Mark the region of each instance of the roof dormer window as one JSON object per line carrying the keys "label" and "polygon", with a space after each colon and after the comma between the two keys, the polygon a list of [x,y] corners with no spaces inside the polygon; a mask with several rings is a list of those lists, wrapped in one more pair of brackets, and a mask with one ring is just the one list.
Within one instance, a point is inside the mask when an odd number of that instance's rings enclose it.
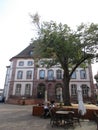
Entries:
{"label": "roof dormer window", "polygon": [[30,57],[31,56],[33,55],[33,51],[31,50],[29,53]]}

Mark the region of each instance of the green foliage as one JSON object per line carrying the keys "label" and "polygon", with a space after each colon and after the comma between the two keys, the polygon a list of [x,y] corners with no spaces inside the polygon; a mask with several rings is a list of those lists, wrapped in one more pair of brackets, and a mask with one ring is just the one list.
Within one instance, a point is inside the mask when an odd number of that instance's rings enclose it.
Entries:
{"label": "green foliage", "polygon": [[[43,22],[38,29],[39,35],[38,39],[35,42],[35,55],[40,58],[52,58],[53,60],[53,66],[54,64],[55,63],[60,62],[61,65],[64,70],[65,66],[73,68],[72,71],[74,71],[80,64],[82,67],[82,62],[84,67],[84,61],[88,62],[88,61],[90,62],[92,58],[94,58],[97,52],[98,46],[98,25],[92,23],[87,25],[82,23],[80,26],[79,25],[75,31],[73,31],[68,25],[64,24],[64,25],[60,23],[58,24],[55,22],[52,21],[48,22]],[[39,22],[38,15],[35,15],[34,20],[34,22],[38,25]],[[37,16],[37,20],[35,19]],[[49,66],[49,63],[48,64]]]}
{"label": "green foliage", "polygon": [[65,92],[65,99],[68,103],[67,105],[71,104],[70,103],[69,96],[69,85],[70,79],[72,75],[76,68],[80,66],[84,68],[88,67],[87,66],[87,63],[91,63],[92,59],[96,59],[96,57],[98,57],[98,34],[98,24],[90,23],[92,24],[84,24],[82,23],[81,25],[77,26],[76,30],[72,30],[67,24],[63,24],[61,23],[57,24],[56,22],[52,21],[48,22],[44,22],[40,23],[38,15],[36,14],[33,18],[33,23],[37,25],[38,33],[38,37],[34,42],[33,40],[34,50],[34,57],[38,59],[47,58],[53,60],[46,60],[45,64],[47,64],[47,67],[51,67],[53,65],[57,65],[55,64],[60,63],[64,71],[64,75],[63,79],[65,87],[66,87]]}

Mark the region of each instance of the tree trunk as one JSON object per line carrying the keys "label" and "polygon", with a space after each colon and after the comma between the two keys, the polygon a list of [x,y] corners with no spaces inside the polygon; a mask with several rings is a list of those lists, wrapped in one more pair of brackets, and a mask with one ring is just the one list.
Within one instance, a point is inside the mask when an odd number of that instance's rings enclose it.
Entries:
{"label": "tree trunk", "polygon": [[71,106],[70,97],[69,86],[70,78],[68,73],[64,71],[63,81],[64,87],[63,96],[64,94],[64,105],[67,106]]}

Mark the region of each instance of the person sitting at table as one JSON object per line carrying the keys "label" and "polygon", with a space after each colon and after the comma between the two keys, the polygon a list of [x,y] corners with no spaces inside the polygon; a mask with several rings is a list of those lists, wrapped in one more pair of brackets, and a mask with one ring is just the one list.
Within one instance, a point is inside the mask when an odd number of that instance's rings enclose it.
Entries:
{"label": "person sitting at table", "polygon": [[42,117],[46,118],[49,117],[49,103],[45,103],[44,106],[44,114],[43,112]]}

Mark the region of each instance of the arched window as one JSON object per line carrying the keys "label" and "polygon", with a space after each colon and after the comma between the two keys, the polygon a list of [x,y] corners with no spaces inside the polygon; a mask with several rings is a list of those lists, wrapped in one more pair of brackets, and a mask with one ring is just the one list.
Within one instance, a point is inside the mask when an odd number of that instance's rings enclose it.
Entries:
{"label": "arched window", "polygon": [[44,98],[45,96],[45,85],[41,83],[41,84],[38,85],[37,90],[37,97],[40,98]]}
{"label": "arched window", "polygon": [[54,71],[52,70],[48,70],[48,80],[53,80],[54,78]]}
{"label": "arched window", "polygon": [[56,78],[58,79],[62,79],[62,70],[56,70]]}
{"label": "arched window", "polygon": [[45,77],[45,70],[40,70],[39,73],[39,79],[44,79]]}
{"label": "arched window", "polygon": [[62,100],[63,96],[62,84],[57,84],[56,87],[56,92],[55,90],[56,94],[56,98],[60,100]]}
{"label": "arched window", "polygon": [[59,87],[57,88],[56,89],[56,95],[57,99],[61,99],[60,98],[62,92],[62,88],[60,87]]}

